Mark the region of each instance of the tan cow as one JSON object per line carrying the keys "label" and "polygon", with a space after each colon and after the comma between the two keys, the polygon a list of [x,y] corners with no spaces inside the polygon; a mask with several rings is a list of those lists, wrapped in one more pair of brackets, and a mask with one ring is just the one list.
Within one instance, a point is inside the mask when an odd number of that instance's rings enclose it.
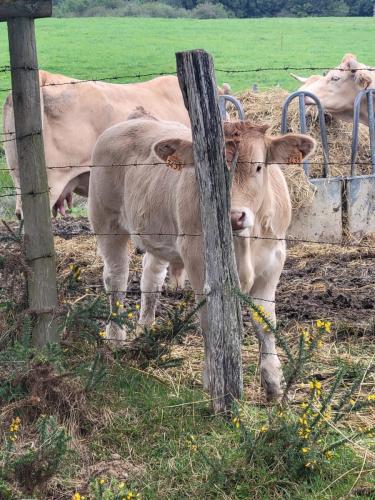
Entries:
{"label": "tan cow", "polygon": [[[186,269],[189,280],[196,294],[203,294],[204,266],[198,191],[195,173],[190,129],[178,123],[138,118],[113,126],[100,136],[93,152],[93,167],[90,179],[89,215],[93,229],[97,235],[98,250],[104,261],[103,281],[110,296],[112,312],[116,312],[124,301],[129,269],[128,245],[131,237],[137,246],[145,250],[141,283],[141,301],[140,324],[151,325],[154,321],[157,292],[161,290],[169,263]],[[238,161],[233,178],[231,220],[235,238],[236,261],[242,290],[257,298],[256,302],[263,305],[271,320],[275,322],[275,291],[285,260],[285,242],[277,239],[284,238],[291,218],[291,204],[285,179],[279,167],[273,163],[286,163],[293,157],[305,158],[315,149],[315,140],[297,133],[273,138],[265,135],[267,127],[245,122],[226,122],[224,126],[227,154],[231,158],[238,150]],[[281,366],[277,355],[274,336],[256,323],[256,330],[260,345],[262,383],[269,398],[278,398],[281,393]],[[113,322],[107,324],[106,337],[120,343],[125,339],[126,332]],[[201,324],[203,333],[207,327],[206,311],[201,309]],[[134,165],[123,167],[98,166],[125,163]],[[264,237],[272,239],[250,239],[250,236]]]}
{"label": "tan cow", "polygon": [[[370,68],[363,64],[358,62],[356,56],[346,53],[340,65],[330,71],[324,76],[313,75],[307,79],[291,75],[304,83],[299,89],[308,91],[316,95],[319,99],[325,111],[337,118],[349,122],[353,122],[354,101],[358,92],[369,87],[375,87],[375,75],[374,68]],[[360,113],[360,120],[363,124],[368,125],[368,115],[366,101],[363,98]],[[314,103],[311,98],[306,97],[306,104],[313,105]]]}
{"label": "tan cow", "polygon": [[[88,194],[90,162],[93,147],[100,134],[109,127],[126,119],[135,106],[142,105],[160,119],[177,121],[189,126],[189,119],[182,97],[177,78],[173,76],[163,76],[147,82],[128,84],[117,84],[100,82],[82,81],[40,70],[41,100],[44,141],[47,167],[57,167],[48,170],[48,181],[50,189],[50,205],[54,212],[60,211],[63,215],[65,199],[70,206],[73,191],[84,196]],[[15,141],[4,142],[7,163],[16,187],[20,189],[17,154]],[[4,104],[3,127],[7,139],[15,138],[15,132],[12,98],[11,93]],[[16,214],[21,217],[21,198],[19,193],[16,202]],[[224,87],[224,93],[228,87]]]}

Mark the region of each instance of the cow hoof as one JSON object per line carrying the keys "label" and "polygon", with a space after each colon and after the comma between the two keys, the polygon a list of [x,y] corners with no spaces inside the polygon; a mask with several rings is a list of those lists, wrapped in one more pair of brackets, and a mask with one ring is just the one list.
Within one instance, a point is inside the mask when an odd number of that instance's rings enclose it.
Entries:
{"label": "cow hoof", "polygon": [[270,402],[274,402],[276,403],[281,401],[283,397],[282,382],[283,377],[281,367],[279,361],[275,362],[270,361],[266,361],[261,363],[261,383],[266,393],[267,400]]}
{"label": "cow hoof", "polygon": [[115,323],[112,322],[107,325],[106,330],[106,334],[105,338],[108,342],[109,346],[115,349],[119,349],[123,347],[126,340],[127,336],[126,330]]}

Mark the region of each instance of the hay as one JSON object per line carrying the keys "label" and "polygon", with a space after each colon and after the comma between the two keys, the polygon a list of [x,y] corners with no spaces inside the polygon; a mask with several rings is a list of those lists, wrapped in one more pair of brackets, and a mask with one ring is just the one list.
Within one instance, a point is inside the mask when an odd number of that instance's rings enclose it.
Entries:
{"label": "hay", "polygon": [[[273,135],[280,134],[282,106],[285,99],[289,93],[285,90],[277,87],[264,92],[256,93],[248,91],[241,93],[236,96],[242,104],[245,112],[246,118],[256,123],[270,124],[269,134]],[[331,176],[350,175],[350,167],[352,132],[352,124],[336,120],[326,115],[326,124],[329,148],[330,161],[335,163],[331,165]],[[293,208],[296,209],[310,204],[314,196],[314,189],[308,181],[301,168],[292,165],[282,168],[291,194]],[[311,163],[310,172],[310,177],[321,177],[323,172],[323,155],[320,138],[318,114],[315,107],[307,108],[307,120],[310,125],[310,135],[318,141],[318,146],[316,152],[310,159]],[[359,135],[359,143],[357,161],[368,164],[357,166],[357,174],[364,175],[371,173],[371,161],[368,128],[360,124]],[[290,104],[288,126],[290,132],[299,132],[299,123],[298,102],[294,101]]]}

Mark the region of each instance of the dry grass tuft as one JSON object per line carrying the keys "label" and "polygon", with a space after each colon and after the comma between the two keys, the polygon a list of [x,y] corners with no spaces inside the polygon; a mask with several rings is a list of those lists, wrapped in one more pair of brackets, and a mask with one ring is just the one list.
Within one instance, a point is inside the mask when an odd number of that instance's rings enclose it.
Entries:
{"label": "dry grass tuft", "polygon": [[[11,403],[3,405],[0,417],[1,421],[7,420],[14,411],[22,411],[23,419],[32,422],[36,420],[40,415],[53,413],[58,422],[66,427],[71,435],[76,436],[84,434],[91,429],[103,425],[103,417],[106,421],[111,416],[102,414],[100,416],[90,408],[86,392],[81,380],[74,373],[65,372],[61,374],[57,373],[55,368],[49,363],[41,362],[32,362],[28,370],[21,370],[12,383],[14,387],[21,386],[26,389],[27,397]],[[0,373],[0,378],[7,379],[9,375],[7,369]]]}

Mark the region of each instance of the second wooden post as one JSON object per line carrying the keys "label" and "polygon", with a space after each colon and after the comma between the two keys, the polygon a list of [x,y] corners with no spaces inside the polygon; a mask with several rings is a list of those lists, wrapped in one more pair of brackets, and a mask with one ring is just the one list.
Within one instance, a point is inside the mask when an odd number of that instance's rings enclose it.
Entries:
{"label": "second wooden post", "polygon": [[234,252],[230,216],[230,177],[225,158],[224,134],[219,110],[212,58],[209,54],[202,50],[176,53],[178,78],[191,123],[196,174],[200,193],[200,203],[205,262],[205,290],[207,294],[208,330],[205,334],[207,371],[209,388],[215,412],[228,412],[231,408],[233,400],[241,397],[243,388],[241,354],[242,320],[239,299],[233,291],[239,287]]}

